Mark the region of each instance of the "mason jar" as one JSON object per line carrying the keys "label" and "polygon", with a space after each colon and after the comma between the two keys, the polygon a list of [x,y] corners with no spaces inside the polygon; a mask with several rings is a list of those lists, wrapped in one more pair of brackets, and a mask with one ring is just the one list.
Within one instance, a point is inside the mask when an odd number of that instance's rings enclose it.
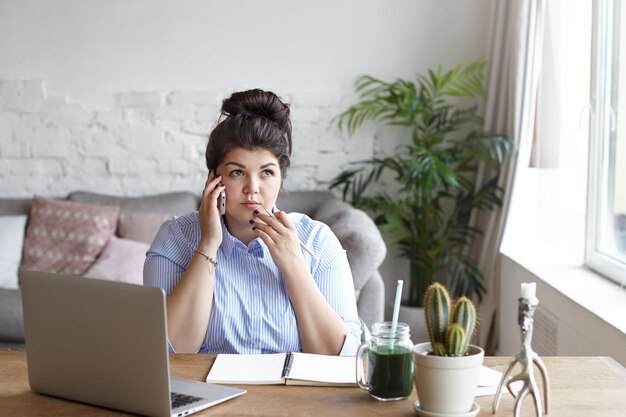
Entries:
{"label": "mason jar", "polygon": [[413,386],[413,360],[412,351],[413,345],[410,339],[410,329],[406,323],[397,323],[396,329],[392,332],[392,323],[387,321],[375,323],[371,330],[372,339],[364,343],[358,348],[356,369],[358,386],[362,389],[368,391],[373,398],[382,401],[400,400],[406,398],[411,394]]}

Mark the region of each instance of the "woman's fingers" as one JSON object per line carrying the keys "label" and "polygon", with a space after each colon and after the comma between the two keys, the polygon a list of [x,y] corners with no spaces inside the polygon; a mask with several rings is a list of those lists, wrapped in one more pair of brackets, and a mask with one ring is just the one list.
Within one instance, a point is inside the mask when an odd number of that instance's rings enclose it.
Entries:
{"label": "woman's fingers", "polygon": [[220,185],[221,180],[221,176],[219,175],[216,176],[212,170],[210,170],[202,193],[202,199],[201,204],[206,200],[211,200],[215,203],[217,202],[217,198],[222,191],[224,190],[224,186]]}
{"label": "woman's fingers", "polygon": [[281,211],[275,211],[277,212],[273,213],[274,217],[286,228],[291,230],[296,231],[296,229],[288,215],[285,212]]}
{"label": "woman's fingers", "polygon": [[270,212],[266,209],[262,210],[264,211],[256,210],[254,212],[254,218],[252,222],[253,226],[266,226],[265,230],[266,232],[270,229],[274,230],[279,233],[284,232],[284,227],[280,221]]}
{"label": "woman's fingers", "polygon": [[283,212],[272,213],[267,211],[263,213],[259,211],[254,213],[255,219],[251,222],[252,226],[259,236],[268,238],[272,240],[276,243],[280,241],[287,243],[293,241],[299,243],[297,232],[288,216]]}
{"label": "woman's fingers", "polygon": [[252,221],[252,226],[253,230],[259,234],[261,233],[271,239],[275,241],[279,240],[281,234],[271,225],[257,218],[255,221]]}
{"label": "woman's fingers", "polygon": [[207,175],[207,179],[206,179],[203,191],[203,196],[205,196],[208,186],[211,181],[215,179],[215,174],[213,170],[209,170]]}

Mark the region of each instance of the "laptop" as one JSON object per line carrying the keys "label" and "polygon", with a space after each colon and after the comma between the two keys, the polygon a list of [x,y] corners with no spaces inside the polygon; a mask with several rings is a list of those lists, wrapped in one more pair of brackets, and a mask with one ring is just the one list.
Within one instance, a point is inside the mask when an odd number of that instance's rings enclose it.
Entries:
{"label": "laptop", "polygon": [[30,388],[35,392],[132,413],[153,416],[184,416],[244,394],[244,389],[170,377],[167,344],[165,293],[158,288],[65,275],[23,270],[20,274],[24,319],[25,344]]}

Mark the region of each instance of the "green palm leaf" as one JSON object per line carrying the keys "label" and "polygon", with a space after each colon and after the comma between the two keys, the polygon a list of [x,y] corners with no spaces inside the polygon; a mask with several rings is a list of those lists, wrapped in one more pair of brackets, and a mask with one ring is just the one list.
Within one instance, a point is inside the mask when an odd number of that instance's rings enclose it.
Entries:
{"label": "green palm leaf", "polygon": [[[485,60],[481,58],[467,65],[460,64],[445,72],[441,67],[417,75],[415,81],[398,79],[390,83],[367,74],[358,77],[354,85],[359,100],[332,120],[338,129],[351,135],[365,123],[379,121],[391,126],[403,126],[412,128],[411,140],[390,156],[375,157],[362,161],[343,171],[330,182],[330,188],[340,190],[344,199],[371,213],[389,245],[396,246],[400,254],[408,258],[411,266],[410,304],[419,305],[423,297],[421,293],[434,278],[445,278],[455,296],[464,295],[481,299],[485,290],[482,274],[474,260],[466,255],[466,248],[484,233],[470,224],[471,215],[476,210],[492,211],[502,205],[503,191],[498,184],[500,173],[512,151],[509,139],[504,136],[478,133],[482,120],[478,113],[480,101],[485,96],[484,81]],[[389,194],[380,182],[385,173],[396,181],[397,193]],[[477,184],[478,170],[482,170],[481,182]],[[459,132],[470,132],[459,138]]]}

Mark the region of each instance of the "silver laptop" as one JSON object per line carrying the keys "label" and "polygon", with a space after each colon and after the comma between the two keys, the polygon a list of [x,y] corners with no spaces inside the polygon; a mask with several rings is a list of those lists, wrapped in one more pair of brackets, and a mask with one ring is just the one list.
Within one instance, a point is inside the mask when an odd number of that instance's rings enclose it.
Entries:
{"label": "silver laptop", "polygon": [[184,416],[244,394],[246,390],[170,377],[167,344],[165,294],[158,288],[33,271],[21,271],[20,276],[24,315],[25,339],[29,381],[32,391],[132,413],[154,416]]}

